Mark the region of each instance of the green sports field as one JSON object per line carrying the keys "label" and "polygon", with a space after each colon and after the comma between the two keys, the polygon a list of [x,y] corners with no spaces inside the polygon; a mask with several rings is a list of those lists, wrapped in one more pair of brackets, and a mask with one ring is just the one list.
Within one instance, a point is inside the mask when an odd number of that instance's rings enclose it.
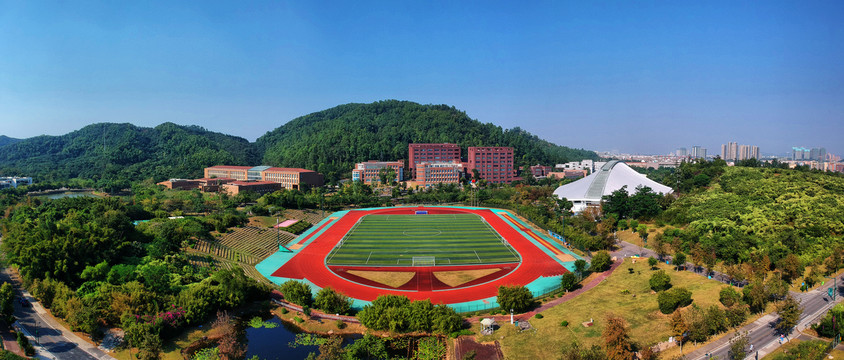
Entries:
{"label": "green sports field", "polygon": [[473,214],[446,214],[442,215],[366,215],[352,228],[338,245],[327,257],[327,264],[332,265],[410,266],[431,266],[430,257],[434,257],[433,265],[487,264],[515,262],[519,261],[518,255],[509,245],[505,245],[501,238],[480,216]]}

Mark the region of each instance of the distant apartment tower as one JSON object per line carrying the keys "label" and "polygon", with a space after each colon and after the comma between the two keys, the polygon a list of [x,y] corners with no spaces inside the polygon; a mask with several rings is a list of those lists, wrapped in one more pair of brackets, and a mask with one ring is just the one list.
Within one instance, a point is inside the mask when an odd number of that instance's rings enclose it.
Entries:
{"label": "distant apartment tower", "polygon": [[461,161],[461,150],[458,144],[442,143],[410,143],[409,150],[408,166],[411,175],[415,176],[418,165],[423,162],[434,163],[448,163]]}
{"label": "distant apartment tower", "polygon": [[735,142],[728,142],[728,144],[722,144],[721,151],[721,155],[722,159],[727,160],[736,160],[738,156],[738,144]]}
{"label": "distant apartment tower", "polygon": [[792,160],[809,160],[810,158],[811,151],[809,149],[802,147],[792,147]]}
{"label": "distant apartment tower", "polygon": [[324,185],[324,179],[323,175],[311,170],[296,168],[282,168],[266,166],[231,166],[222,165],[205,168],[204,173],[204,178],[219,178],[232,179],[240,181],[268,181],[281,184],[281,188],[296,189],[300,189],[302,184],[305,184],[312,187],[318,187]]}
{"label": "distant apartment tower", "polygon": [[739,153],[736,160],[747,160],[752,158],[757,160],[760,158],[759,154],[759,150],[758,146],[746,145],[739,145]]}
{"label": "distant apartment tower", "polygon": [[675,150],[675,155],[678,157],[684,157],[688,156],[688,153],[686,148],[682,147]]}
{"label": "distant apartment tower", "polygon": [[383,169],[390,168],[394,170],[397,176],[392,180],[399,182],[404,180],[403,172],[404,168],[404,164],[402,160],[396,161],[379,161],[372,160],[365,162],[356,164],[354,169],[352,171],[352,181],[360,181],[365,183],[380,182],[379,172]]}
{"label": "distant apartment tower", "polygon": [[706,155],[707,151],[706,149],[701,147],[702,146],[693,146],[692,149],[690,156],[694,159],[700,158],[702,159],[706,159],[707,153]]}
{"label": "distant apartment tower", "polygon": [[445,184],[454,183],[459,183],[464,172],[462,163],[454,161],[450,162],[424,162],[417,164],[415,177],[418,185],[421,186],[429,186],[441,183]]}
{"label": "distant apartment tower", "polygon": [[821,147],[822,148],[812,148],[810,151],[810,160],[819,161],[825,161],[826,159],[826,149]]}
{"label": "distant apartment tower", "polygon": [[468,147],[468,171],[471,176],[476,169],[481,178],[493,183],[510,183],[515,179],[514,168],[514,150],[510,147]]}

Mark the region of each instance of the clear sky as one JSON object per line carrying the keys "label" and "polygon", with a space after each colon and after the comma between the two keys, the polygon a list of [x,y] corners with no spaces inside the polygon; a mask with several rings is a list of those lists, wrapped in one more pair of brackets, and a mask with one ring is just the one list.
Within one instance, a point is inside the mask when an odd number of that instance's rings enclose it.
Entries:
{"label": "clear sky", "polygon": [[95,122],[128,122],[145,127],[167,122],[198,125],[252,140],[296,117],[345,103],[396,99],[456,106],[473,118],[508,128],[519,126],[553,142],[581,148],[643,153],[666,153],[678,147],[705,146],[712,155],[727,141],[758,145],[764,153],[785,153],[792,146],[822,146],[844,156],[844,1],[552,1],[548,2],[430,1],[243,2],[181,1],[0,1],[0,134],[21,138],[44,134],[59,135]]}

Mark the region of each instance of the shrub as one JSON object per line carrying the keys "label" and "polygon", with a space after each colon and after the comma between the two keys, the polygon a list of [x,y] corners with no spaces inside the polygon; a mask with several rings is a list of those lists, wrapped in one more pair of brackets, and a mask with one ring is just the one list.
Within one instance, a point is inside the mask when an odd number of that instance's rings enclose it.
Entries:
{"label": "shrub", "polygon": [[541,313],[537,313],[535,316],[536,319],[542,319],[544,317]]}
{"label": "shrub", "polygon": [[[566,291],[571,291],[577,288],[578,282],[577,276],[572,273],[568,272],[561,277],[561,288]],[[553,295],[556,297],[558,294]]]}
{"label": "shrub", "polygon": [[344,329],[346,327],[346,323],[341,320],[337,320],[335,323],[338,329]]}
{"label": "shrub", "polygon": [[658,260],[657,259],[653,257],[649,257],[648,259],[648,263],[649,265],[652,269],[655,268],[658,262]]}
{"label": "shrub", "polygon": [[507,309],[512,309],[516,312],[522,312],[531,308],[534,304],[532,293],[524,286],[500,286],[498,290],[498,296],[497,300],[502,309],[506,312]]}
{"label": "shrub", "polygon": [[692,303],[691,292],[684,288],[680,287],[660,292],[658,296],[658,302],[660,311],[665,314],[671,314],[679,307],[687,306]]}
{"label": "shrub", "polygon": [[566,320],[563,320],[561,323],[561,327],[567,327],[569,324],[570,323]]}
{"label": "shrub", "polygon": [[295,321],[299,323],[303,323],[304,321],[303,319],[297,316],[296,316],[292,319]]}
{"label": "shrub", "polygon": [[663,291],[668,289],[672,286],[671,283],[671,279],[669,275],[663,270],[659,270],[652,275],[649,281],[650,287],[652,289],[655,291]]}
{"label": "shrub", "polygon": [[612,264],[611,257],[607,251],[603,250],[596,252],[592,259],[591,269],[596,272],[602,272],[608,270]]}
{"label": "shrub", "polygon": [[287,308],[283,308],[283,306],[280,311],[283,314],[287,314],[289,312]]}
{"label": "shrub", "polygon": [[736,304],[740,303],[742,295],[737,291],[733,288],[729,286],[725,286],[720,290],[719,295],[719,301],[726,307],[731,307]]}
{"label": "shrub", "polygon": [[311,314],[311,309],[307,306],[303,306],[302,309],[302,313],[306,316],[310,316]]}
{"label": "shrub", "polygon": [[312,300],[312,295],[310,286],[302,282],[290,280],[282,284],[280,288],[281,293],[284,295],[285,300],[301,306],[307,306],[311,304]]}

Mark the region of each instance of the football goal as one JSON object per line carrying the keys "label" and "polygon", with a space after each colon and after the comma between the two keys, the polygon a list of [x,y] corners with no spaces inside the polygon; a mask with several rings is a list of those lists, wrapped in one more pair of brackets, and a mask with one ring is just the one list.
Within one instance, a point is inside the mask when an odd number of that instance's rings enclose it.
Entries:
{"label": "football goal", "polygon": [[434,266],[436,265],[435,256],[414,256],[412,259],[412,266]]}

